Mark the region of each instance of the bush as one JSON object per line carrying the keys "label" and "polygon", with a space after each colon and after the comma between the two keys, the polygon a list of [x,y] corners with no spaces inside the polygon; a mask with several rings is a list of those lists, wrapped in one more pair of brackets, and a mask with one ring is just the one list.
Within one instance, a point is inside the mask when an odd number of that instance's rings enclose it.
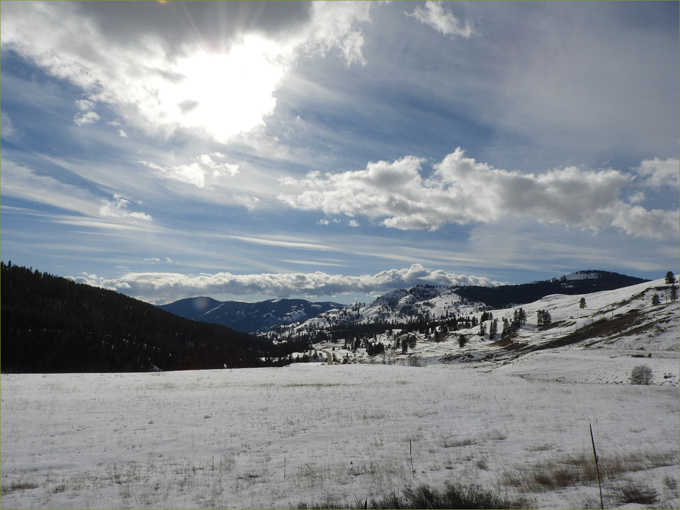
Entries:
{"label": "bush", "polygon": [[653,375],[652,371],[650,367],[646,365],[640,365],[633,368],[631,372],[630,379],[630,384],[645,385],[650,385],[653,381]]}
{"label": "bush", "polygon": [[625,484],[614,491],[619,494],[614,494],[617,500],[617,505],[626,505],[631,503],[645,505],[650,505],[656,503],[658,500],[658,495],[655,489],[633,481],[629,481]]}
{"label": "bush", "polygon": [[[354,505],[344,508],[399,509],[497,509],[526,507],[527,503],[523,500],[514,501],[502,498],[490,491],[485,490],[477,486],[466,486],[448,482],[444,490],[440,491],[423,484],[414,489],[406,488],[401,496],[394,491],[380,499],[374,499],[362,501],[357,499]],[[330,508],[322,505],[313,507],[311,508]],[[297,508],[308,508],[307,505],[301,505]]]}

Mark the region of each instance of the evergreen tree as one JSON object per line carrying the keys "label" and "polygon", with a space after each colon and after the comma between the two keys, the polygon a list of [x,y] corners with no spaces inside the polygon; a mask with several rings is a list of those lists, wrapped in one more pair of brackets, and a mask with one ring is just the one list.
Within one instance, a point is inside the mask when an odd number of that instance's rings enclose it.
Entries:
{"label": "evergreen tree", "polygon": [[671,285],[677,282],[672,271],[668,271],[665,277],[665,280],[666,284],[670,284]]}
{"label": "evergreen tree", "polygon": [[552,320],[549,312],[545,310],[538,310],[537,313],[537,323],[539,327],[542,326],[546,326],[550,324]]}
{"label": "evergreen tree", "polygon": [[490,340],[494,339],[497,333],[498,322],[497,319],[493,319],[490,324],[489,332],[489,336]]}
{"label": "evergreen tree", "polygon": [[582,309],[586,308],[586,301],[585,297],[581,297],[580,301],[579,302],[579,307]]}

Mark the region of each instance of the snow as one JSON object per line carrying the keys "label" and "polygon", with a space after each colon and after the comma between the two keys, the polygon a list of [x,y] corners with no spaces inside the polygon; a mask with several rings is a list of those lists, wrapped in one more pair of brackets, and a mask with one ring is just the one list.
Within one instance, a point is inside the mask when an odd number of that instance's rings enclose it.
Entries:
{"label": "snow", "polygon": [[[2,375],[2,503],[4,508],[288,508],[302,502],[323,501],[325,497],[354,501],[422,482],[438,485],[452,479],[512,492],[503,482],[504,473],[531,469],[544,462],[588,453],[591,447],[588,426],[592,423],[600,457],[673,452],[671,465],[629,475],[640,477],[662,494],[664,476],[678,477],[678,391],[676,387],[597,384],[598,361],[584,359],[545,355],[537,379],[515,377],[529,366],[489,372],[457,365],[431,365],[419,368],[384,365],[352,365],[298,364],[282,368],[131,374]],[[592,484],[530,495],[538,507],[583,507],[584,498],[595,497],[597,486]],[[413,447],[413,475],[408,454],[409,439]],[[12,484],[34,488],[11,490]]]}
{"label": "snow", "polygon": [[[533,506],[543,508],[582,508],[600,504],[597,481],[580,482],[557,490],[522,489],[509,480],[526,477],[553,464],[564,465],[574,458],[592,459],[591,424],[601,464],[631,457],[646,459],[643,467],[604,479],[605,505],[619,506],[613,495],[619,485],[636,482],[656,490],[662,508],[677,508],[680,501],[670,482],[678,480],[680,417],[677,303],[665,304],[663,280],[617,290],[586,295],[586,309],[579,306],[580,296],[549,296],[523,307],[529,319],[514,341],[537,347],[602,320],[640,319],[623,334],[595,335],[570,346],[537,350],[520,355],[502,349],[469,330],[470,342],[461,350],[454,335],[439,343],[420,337],[414,352],[369,357],[360,351],[354,354],[328,342],[314,347],[328,358],[353,354],[358,364],[301,363],[279,368],[119,374],[1,374],[2,508],[288,508],[327,501],[353,502],[424,483],[441,488],[446,481],[480,485],[505,495],[526,497]],[[628,383],[631,368],[642,363],[651,366],[655,380],[651,386],[636,386]],[[536,310],[548,310],[558,327],[542,330],[536,326]],[[495,318],[512,317],[515,308],[493,311]],[[651,306],[651,294],[659,293],[662,305]],[[392,341],[384,334],[378,341]]]}

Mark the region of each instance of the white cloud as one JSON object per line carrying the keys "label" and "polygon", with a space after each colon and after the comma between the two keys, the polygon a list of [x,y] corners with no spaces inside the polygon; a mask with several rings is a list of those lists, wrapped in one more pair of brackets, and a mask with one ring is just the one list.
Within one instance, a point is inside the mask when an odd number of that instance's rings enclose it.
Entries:
{"label": "white cloud", "polygon": [[[193,185],[199,188],[204,188],[208,183],[205,177],[212,177],[212,183],[224,175],[233,177],[239,174],[239,165],[228,163],[219,163],[213,160],[210,155],[204,154],[196,157],[196,162],[188,164],[171,166],[164,166],[154,163],[146,161],[140,161],[140,163],[155,171],[159,176],[173,180]],[[246,201],[251,202],[258,200],[249,197]]]}
{"label": "white cloud", "polygon": [[1,122],[0,129],[1,137],[5,139],[9,139],[13,138],[16,133],[16,131],[10,118],[8,114],[4,112],[0,113]]}
{"label": "white cloud", "polygon": [[74,122],[79,126],[90,124],[97,122],[100,118],[97,112],[89,111],[80,115],[76,115],[74,118]]}
{"label": "white cloud", "polygon": [[75,103],[79,110],[84,111],[92,110],[95,104],[91,101],[82,99],[83,100],[77,100]]}
{"label": "white cloud", "polygon": [[128,138],[128,136],[126,132],[122,129],[119,129],[118,132],[119,136],[123,138]]}
{"label": "white cloud", "polygon": [[44,204],[92,217],[98,216],[98,198],[87,191],[70,184],[63,183],[51,176],[38,174],[33,169],[15,162],[3,156],[0,165],[2,169],[0,173],[2,194],[3,197],[10,196],[37,203]]}
{"label": "white cloud", "polygon": [[497,284],[483,277],[460,275],[439,270],[429,270],[418,263],[407,269],[392,269],[373,275],[352,276],[332,275],[323,272],[307,273],[274,273],[235,275],[227,272],[194,276],[175,273],[129,273],[119,278],[111,279],[100,278],[95,275],[85,275],[73,278],[76,282],[117,290],[121,290],[128,294],[156,301],[168,301],[188,296],[228,294],[243,295],[257,294],[284,297],[295,295],[318,296],[327,296],[336,294],[382,292],[400,288],[409,288],[419,284],[426,284],[450,286],[463,285],[492,285]]}
{"label": "white cloud", "polygon": [[205,177],[204,172],[198,163],[194,163],[187,165],[182,165],[170,167],[164,167],[151,162],[144,161],[140,161],[140,163],[156,171],[157,174],[162,177],[193,185],[200,188],[205,187]]}
{"label": "white cloud", "polygon": [[140,212],[129,212],[126,210],[130,202],[117,194],[113,194],[113,201],[106,200],[102,200],[102,205],[99,209],[99,214],[104,217],[126,218],[147,221],[152,221],[152,217],[146,213]]}
{"label": "white cloud", "polygon": [[661,238],[678,231],[677,211],[649,211],[639,206],[634,207],[620,199],[622,189],[631,184],[633,178],[617,170],[591,171],[575,167],[553,170],[537,175],[500,170],[465,156],[464,151],[459,148],[434,167],[435,171],[430,178],[424,179],[421,174],[422,159],[408,156],[391,163],[383,161],[368,164],[366,170],[327,174],[323,179],[317,171],[300,180],[285,178],[280,181],[282,185],[308,188],[295,195],[279,195],[279,199],[298,209],[323,211],[327,214],[363,215],[375,220],[380,218],[385,226],[406,230],[415,229],[436,229],[447,223],[493,223],[508,215],[526,216],[547,224],[558,224],[595,231],[612,226],[623,230],[632,235]]}
{"label": "white cloud", "polygon": [[[239,172],[239,166],[236,164],[222,163],[218,163],[213,160],[210,155],[205,154],[201,155],[197,158],[201,164],[205,166],[214,170],[213,175],[216,176],[222,175],[222,171],[226,171],[230,176],[236,176]],[[219,153],[215,153],[214,156],[223,158],[224,156]]]}
{"label": "white cloud", "polygon": [[444,35],[457,35],[468,38],[475,33],[471,23],[467,20],[463,23],[449,11],[444,10],[440,1],[427,1],[424,8],[418,6],[411,15],[422,23],[430,26]]}
{"label": "white cloud", "polygon": [[680,160],[673,158],[669,158],[665,160],[661,160],[657,157],[652,160],[646,160],[642,162],[641,166],[636,169],[639,174],[647,178],[643,183],[648,186],[656,188],[669,187],[678,188],[680,179]]}
{"label": "white cloud", "polygon": [[[216,10],[212,18],[202,11],[201,22],[210,24],[221,12],[223,19],[235,18],[228,5],[187,6],[184,11],[169,8],[148,19],[147,27],[130,18],[127,32],[119,34],[115,19],[141,10],[149,16],[148,5],[126,8],[127,14],[108,11],[106,6],[83,6],[76,4],[27,2],[3,6],[1,34],[3,48],[12,49],[58,78],[67,80],[84,90],[88,97],[75,103],[82,112],[91,109],[95,101],[107,104],[130,124],[154,134],[169,135],[179,128],[194,129],[222,142],[263,125],[265,119],[273,113],[276,106],[274,94],[302,53],[325,53],[332,48],[339,48],[348,63],[364,63],[362,53],[363,37],[354,27],[357,21],[370,21],[368,4],[343,2],[314,2],[305,22],[300,15],[295,19],[296,29],[286,32],[261,30],[256,16],[250,33],[242,29],[207,35],[215,40],[196,39],[196,31],[186,31],[186,20],[180,19],[193,10]],[[78,126],[94,122],[99,118],[93,111],[74,117]],[[164,19],[179,25],[183,30],[173,33],[159,25]],[[270,18],[269,25],[278,23]]]}
{"label": "white cloud", "polygon": [[139,225],[138,220],[143,220],[146,226],[153,220],[151,216],[143,212],[130,212],[126,209],[131,203],[117,194],[113,195],[113,200],[104,200],[88,191],[71,184],[64,183],[50,175],[40,175],[30,168],[16,163],[8,158],[2,158],[0,165],[2,169],[1,176],[2,197],[9,196],[70,211],[78,214],[68,216],[50,215],[53,222],[87,226],[91,226],[95,228],[133,228]]}

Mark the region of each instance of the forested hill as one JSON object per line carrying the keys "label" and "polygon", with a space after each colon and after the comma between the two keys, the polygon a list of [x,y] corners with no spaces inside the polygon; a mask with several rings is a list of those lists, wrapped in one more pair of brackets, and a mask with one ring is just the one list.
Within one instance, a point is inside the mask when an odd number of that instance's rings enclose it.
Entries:
{"label": "forested hill", "polygon": [[315,317],[328,310],[344,308],[342,304],[330,302],[312,302],[301,299],[275,299],[253,303],[230,301],[221,302],[207,297],[195,297],[183,299],[169,304],[158,306],[162,309],[179,316],[202,322],[210,322],[224,325],[236,330],[254,334],[274,329],[279,326],[303,321]]}
{"label": "forested hill", "polygon": [[152,305],[112,291],[77,283],[67,279],[2,262],[1,268],[1,362],[2,372],[105,372],[191,369],[259,366],[260,356],[265,356],[271,345],[266,341],[219,325],[194,322],[163,311]]}
{"label": "forested hill", "polygon": [[471,301],[481,302],[493,308],[504,308],[516,305],[531,303],[551,294],[576,295],[622,288],[649,281],[640,278],[604,271],[587,270],[574,273],[550,280],[516,285],[508,285],[493,287],[478,287],[474,286],[455,288],[456,294]]}

